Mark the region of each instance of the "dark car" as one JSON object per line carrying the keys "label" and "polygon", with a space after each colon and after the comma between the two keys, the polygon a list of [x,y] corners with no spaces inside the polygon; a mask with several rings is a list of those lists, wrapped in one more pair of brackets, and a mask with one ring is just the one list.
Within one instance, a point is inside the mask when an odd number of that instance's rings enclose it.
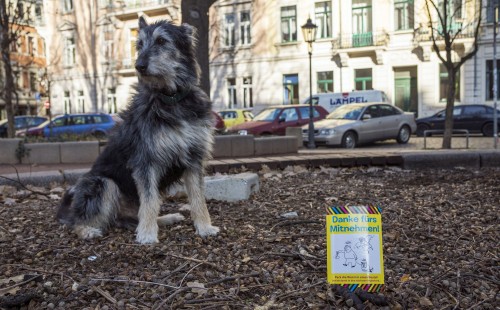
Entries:
{"label": "dark car", "polygon": [[[237,125],[231,127],[228,131],[241,134],[251,134],[256,136],[275,135],[285,135],[287,127],[300,127],[309,122],[309,106],[301,105],[282,105],[278,106],[270,106],[261,111],[255,116],[253,120]],[[324,118],[329,114],[322,106],[313,106],[313,122]]]}
{"label": "dark car", "polygon": [[[35,127],[46,121],[47,119],[46,117],[36,116],[15,116],[14,119],[14,128],[16,132],[18,132],[24,129]],[[7,137],[7,119],[3,119],[5,120],[0,121],[0,137],[5,138],[3,137]]]}
{"label": "dark car", "polygon": [[[485,136],[493,136],[493,120],[494,110],[491,106],[475,104],[473,105],[465,105],[455,106],[453,110],[453,128],[462,130],[466,129],[471,133],[481,133]],[[417,130],[416,132],[417,136],[423,136],[426,130],[444,130],[445,118],[445,109],[429,117],[416,119],[417,125]],[[500,111],[497,110],[498,119],[500,125]]]}
{"label": "dark car", "polygon": [[93,114],[67,114],[54,118],[51,123],[44,127],[43,134],[46,137],[51,137],[65,135],[92,135],[98,138],[103,138],[107,136],[116,123],[116,118],[111,115],[102,113],[95,113]]}

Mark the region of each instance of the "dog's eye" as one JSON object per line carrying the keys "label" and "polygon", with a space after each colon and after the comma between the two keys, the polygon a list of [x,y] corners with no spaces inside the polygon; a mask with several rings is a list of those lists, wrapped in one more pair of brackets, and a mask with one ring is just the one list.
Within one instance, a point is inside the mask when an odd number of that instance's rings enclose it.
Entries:
{"label": "dog's eye", "polygon": [[162,45],[166,43],[166,40],[164,38],[160,37],[158,37],[155,42],[157,45]]}

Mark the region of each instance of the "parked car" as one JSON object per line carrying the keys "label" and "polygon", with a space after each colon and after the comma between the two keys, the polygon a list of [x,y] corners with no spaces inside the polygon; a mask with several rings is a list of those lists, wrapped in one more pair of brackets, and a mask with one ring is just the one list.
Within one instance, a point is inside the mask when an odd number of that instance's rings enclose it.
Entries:
{"label": "parked car", "polygon": [[[476,104],[472,105],[465,105],[455,106],[453,110],[453,129],[465,129],[472,133],[481,133],[485,136],[493,136],[493,120],[494,110],[492,107],[485,105]],[[429,117],[416,119],[417,125],[417,130],[416,132],[417,136],[423,136],[426,130],[444,130],[445,116],[445,109]],[[498,120],[500,125],[500,111],[497,110]]]}
{"label": "parked car", "polygon": [[226,110],[223,110],[218,112],[218,113],[222,118],[226,127],[227,128],[249,121],[253,120],[254,116],[251,111],[243,109],[230,109]]}
{"label": "parked car", "polygon": [[47,120],[46,121],[35,127],[29,128],[16,132],[16,136],[19,137],[43,137],[43,133],[44,129],[50,122],[51,121]]}
{"label": "parked car", "polygon": [[[285,135],[287,127],[299,127],[309,122],[309,106],[299,105],[281,105],[279,106],[271,106],[261,111],[255,116],[253,120],[232,127],[227,130],[230,132],[237,133],[245,135],[250,134],[257,136],[274,135]],[[322,106],[313,106],[313,120],[315,121],[325,118],[328,113]]]}
{"label": "parked car", "polygon": [[[408,142],[412,133],[416,131],[416,125],[415,118],[413,113],[405,112],[398,108],[390,104],[384,103],[361,103],[341,106],[327,116],[326,119],[318,121],[314,123],[314,136],[316,145],[326,145],[330,146],[339,145],[345,148],[354,148],[360,144],[377,141],[391,139],[396,139],[398,143],[404,144]],[[304,144],[308,144],[308,126],[302,126]]]}
{"label": "parked car", "polygon": [[[14,119],[14,128],[16,132],[28,128],[35,127],[47,120],[47,118],[46,117],[38,116],[15,116]],[[0,121],[0,137],[5,138],[3,137],[7,137],[7,119],[5,119]]]}
{"label": "parked car", "polygon": [[221,133],[225,132],[226,128],[224,121],[218,113],[214,111],[212,111],[212,113],[214,120],[214,126],[216,133]]}
{"label": "parked car", "polygon": [[92,135],[99,138],[105,138],[116,123],[115,119],[112,115],[100,113],[95,113],[93,114],[68,114],[56,117],[43,130],[43,135],[46,137],[51,137],[65,135]]}

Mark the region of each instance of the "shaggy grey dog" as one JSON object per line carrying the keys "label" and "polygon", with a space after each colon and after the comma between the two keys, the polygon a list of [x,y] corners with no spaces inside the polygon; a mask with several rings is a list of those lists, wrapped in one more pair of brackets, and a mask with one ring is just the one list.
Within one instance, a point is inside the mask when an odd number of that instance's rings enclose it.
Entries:
{"label": "shaggy grey dog", "polygon": [[136,228],[136,241],[143,244],[158,242],[158,227],[182,220],[183,215],[175,214],[158,217],[161,203],[161,191],[183,180],[189,200],[192,219],[197,233],[202,236],[216,235],[220,229],[212,225],[204,197],[204,164],[211,154],[213,139],[213,123],[210,100],[198,86],[200,70],[195,58],[195,41],[193,28],[185,24],[178,26],[166,21],[156,22],[150,25],[141,17],[139,21],[139,34],[137,42],[138,57],[135,65],[139,80],[137,92],[129,106],[122,114],[123,121],[109,137],[107,146],[97,159],[90,171],[79,179],[76,184],[65,193],[56,216],[63,223],[70,225],[81,238],[87,239],[101,236],[109,226]]}

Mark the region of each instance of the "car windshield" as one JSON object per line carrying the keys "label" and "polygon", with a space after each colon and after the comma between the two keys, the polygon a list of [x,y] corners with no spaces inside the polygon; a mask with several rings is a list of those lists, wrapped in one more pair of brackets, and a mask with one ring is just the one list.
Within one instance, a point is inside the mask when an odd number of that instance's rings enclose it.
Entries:
{"label": "car windshield", "polygon": [[269,108],[264,110],[263,110],[256,115],[253,120],[256,121],[264,121],[271,122],[275,120],[280,111],[280,109],[274,108]]}
{"label": "car windshield", "polygon": [[331,113],[327,116],[327,119],[336,119],[353,120],[357,120],[362,112],[364,108],[364,106],[354,105],[345,105],[338,108]]}

